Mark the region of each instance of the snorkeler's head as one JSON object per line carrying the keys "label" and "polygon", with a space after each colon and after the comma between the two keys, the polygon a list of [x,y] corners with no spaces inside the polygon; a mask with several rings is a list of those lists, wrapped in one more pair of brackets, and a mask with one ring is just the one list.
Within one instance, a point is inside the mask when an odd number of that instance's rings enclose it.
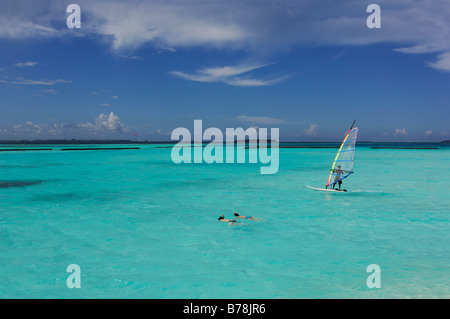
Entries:
{"label": "snorkeler's head", "polygon": [[220,220],[224,219],[224,215],[223,215],[219,217],[218,220]]}
{"label": "snorkeler's head", "polygon": [[235,210],[234,215],[235,216],[239,216],[238,212],[237,214]]}

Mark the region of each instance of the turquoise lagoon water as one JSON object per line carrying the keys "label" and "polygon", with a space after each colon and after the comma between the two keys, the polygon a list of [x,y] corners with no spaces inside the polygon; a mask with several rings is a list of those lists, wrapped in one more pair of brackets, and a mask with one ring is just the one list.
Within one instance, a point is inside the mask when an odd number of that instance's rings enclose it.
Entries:
{"label": "turquoise lagoon water", "polygon": [[[344,194],[331,194],[307,189],[304,184],[323,187],[336,148],[280,148],[280,169],[276,175],[260,175],[260,164],[173,164],[170,156],[171,148],[158,145],[136,145],[141,149],[113,151],[60,151],[61,145],[39,145],[55,149],[51,151],[0,152],[0,298],[450,298],[450,242],[449,225],[450,189],[449,184],[450,148],[442,147],[436,150],[378,149],[357,145],[355,173],[342,184],[350,191]],[[66,284],[68,264],[78,264],[81,270],[81,289],[69,289]],[[262,222],[244,221],[231,226],[217,220],[219,214],[231,218],[235,210],[242,215],[250,215],[266,219]],[[381,288],[369,289],[366,284],[369,264],[378,264],[381,270]]]}

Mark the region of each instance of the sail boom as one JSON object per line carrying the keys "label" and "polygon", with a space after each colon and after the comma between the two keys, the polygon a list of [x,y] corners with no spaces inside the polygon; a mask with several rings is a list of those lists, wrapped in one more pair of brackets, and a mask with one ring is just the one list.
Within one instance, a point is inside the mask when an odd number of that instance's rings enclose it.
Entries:
{"label": "sail boom", "polygon": [[331,186],[339,182],[340,181],[341,181],[346,178],[350,176],[353,172],[350,172],[350,173],[335,181],[331,184],[330,184]]}

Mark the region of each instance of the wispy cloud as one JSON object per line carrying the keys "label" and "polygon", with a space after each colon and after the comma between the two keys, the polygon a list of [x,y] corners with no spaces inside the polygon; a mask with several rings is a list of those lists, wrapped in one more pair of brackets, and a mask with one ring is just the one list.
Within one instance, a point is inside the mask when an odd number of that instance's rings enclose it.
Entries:
{"label": "wispy cloud", "polygon": [[268,86],[276,84],[288,79],[288,76],[284,76],[286,77],[282,77],[268,80],[255,79],[247,78],[234,77],[224,82],[230,85],[235,86],[257,87],[258,86]]}
{"label": "wispy cloud", "polygon": [[0,37],[15,39],[19,38],[24,39],[29,38],[48,37],[52,37],[58,34],[57,30],[51,27],[33,23],[29,21],[25,21],[20,18],[16,17],[8,17],[4,15],[0,17]]}
{"label": "wispy cloud", "polygon": [[15,66],[20,68],[27,67],[31,67],[38,64],[38,62],[34,62],[30,61],[28,62],[24,62],[16,63]]}
{"label": "wispy cloud", "polygon": [[252,78],[248,75],[242,76],[242,75],[254,70],[268,66],[269,64],[263,65],[248,65],[232,66],[216,67],[204,68],[197,70],[195,74],[190,74],[179,71],[174,71],[168,72],[172,75],[187,80],[201,82],[222,82],[234,86],[266,86],[275,84],[283,81],[286,77],[265,80]]}
{"label": "wispy cloud", "polygon": [[63,80],[64,79],[50,80],[46,79],[38,80],[25,79],[18,77],[20,78],[16,78],[16,80],[11,82],[12,84],[21,85],[42,85],[49,86],[61,83],[71,83],[71,81]]}
{"label": "wispy cloud", "polygon": [[41,90],[41,92],[46,93],[54,94],[57,93],[57,90],[51,89],[44,89],[46,90]]}
{"label": "wispy cloud", "polygon": [[259,124],[260,125],[269,125],[280,124],[285,123],[285,120],[271,117],[261,116],[253,116],[241,115],[236,118],[236,120],[249,122],[253,125]]}
{"label": "wispy cloud", "polygon": [[121,54],[117,55],[122,58],[134,60],[146,60],[142,57],[134,55],[130,56],[129,56]]}

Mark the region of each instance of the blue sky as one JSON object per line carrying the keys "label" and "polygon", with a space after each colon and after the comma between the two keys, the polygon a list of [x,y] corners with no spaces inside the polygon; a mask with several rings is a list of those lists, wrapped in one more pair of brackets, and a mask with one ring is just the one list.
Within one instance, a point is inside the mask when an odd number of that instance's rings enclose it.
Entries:
{"label": "blue sky", "polygon": [[[450,42],[450,7],[446,1],[377,1],[381,8],[381,29],[369,29],[366,25],[368,2],[358,1],[214,1],[208,0],[186,1],[54,1],[48,0],[26,1],[2,0],[0,4],[0,112],[0,139],[48,139],[69,138],[109,139],[116,138],[133,139],[136,132],[140,140],[169,140],[171,131],[178,127],[192,128],[194,119],[202,119],[204,127],[279,127],[281,141],[339,141],[355,118],[360,129],[359,139],[375,141],[439,141],[450,138]],[[72,2],[81,6],[81,29],[67,29],[65,9]]]}

